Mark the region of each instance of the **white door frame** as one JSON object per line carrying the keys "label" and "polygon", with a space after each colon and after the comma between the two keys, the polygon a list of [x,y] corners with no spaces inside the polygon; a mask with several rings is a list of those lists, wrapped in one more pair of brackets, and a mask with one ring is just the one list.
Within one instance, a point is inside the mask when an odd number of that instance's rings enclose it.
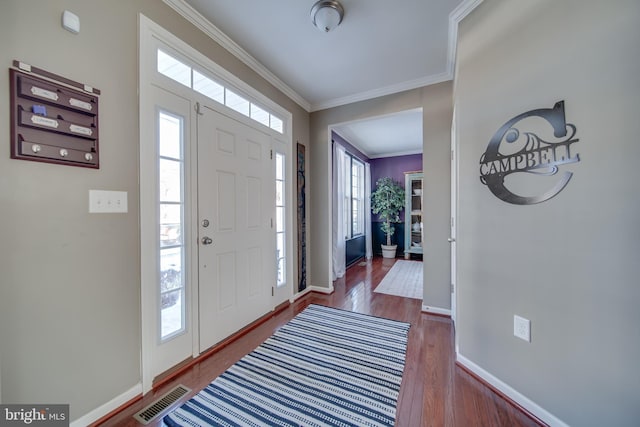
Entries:
{"label": "white door frame", "polygon": [[451,209],[450,232],[450,237],[451,277],[451,318],[455,326],[457,311],[457,209],[457,196],[458,190],[457,186],[458,180],[458,159],[455,106],[453,110],[451,132],[451,168],[450,172],[451,176]]}
{"label": "white door frame", "polygon": [[[156,46],[160,43],[169,47],[193,64],[215,76],[218,80],[243,93],[282,118],[284,125],[283,134],[273,131],[279,141],[285,143],[286,171],[288,178],[293,176],[292,114],[196,50],[140,13],[139,18],[139,106],[140,140],[140,182],[153,173],[144,162],[148,154],[145,150],[149,144],[153,144],[153,123],[149,123],[149,108],[154,108],[152,98],[150,93],[154,84],[159,87],[170,87],[171,91],[192,100],[193,105],[197,100],[208,102],[207,98],[175,82],[168,82],[164,76],[158,76],[154,62]],[[156,337],[155,326],[157,321],[154,316],[155,310],[150,310],[150,304],[154,303],[155,285],[152,281],[158,260],[142,254],[142,248],[150,237],[148,230],[142,234],[142,223],[147,220],[142,215],[144,205],[148,210],[154,194],[145,194],[141,187],[140,195],[141,229],[141,372],[143,394],[151,390],[154,375],[152,371],[151,358]],[[189,272],[191,321],[187,326],[193,332],[192,357],[199,355],[199,339],[196,321],[198,314],[197,274],[198,268],[198,257],[197,227],[191,227],[192,231],[190,247],[186,249],[192,253],[191,259],[186,261]],[[294,210],[296,205],[291,198],[293,192],[287,191],[290,209],[287,216],[287,237],[286,242],[288,255],[286,265],[287,282],[291,287],[288,291],[288,298],[292,299],[294,282],[293,269],[294,262],[293,253]],[[189,170],[185,174],[185,186],[189,187],[190,194],[197,194],[197,170],[195,161],[197,157],[195,150],[191,150]],[[197,209],[191,209],[190,216],[185,215],[185,220],[197,225]],[[211,105],[228,113],[229,108],[211,101]],[[196,119],[191,119],[191,136],[195,137]],[[250,119],[238,114],[239,119],[255,125]],[[193,140],[185,142],[192,145]],[[194,203],[193,199],[186,203]],[[293,179],[287,185],[292,185]]]}

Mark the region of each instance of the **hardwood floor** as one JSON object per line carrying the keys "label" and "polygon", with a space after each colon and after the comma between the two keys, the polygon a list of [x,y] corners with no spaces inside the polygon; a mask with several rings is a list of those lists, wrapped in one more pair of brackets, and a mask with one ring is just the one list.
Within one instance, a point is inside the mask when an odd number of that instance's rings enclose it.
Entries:
{"label": "hardwood floor", "polygon": [[[411,323],[405,369],[397,409],[396,426],[515,426],[536,426],[540,425],[455,364],[454,343],[454,329],[450,318],[421,313],[421,300],[404,298],[372,292],[396,260],[375,259],[363,266],[358,264],[350,268],[345,277],[334,282],[335,292],[330,295],[311,293],[295,302],[237,340],[184,372],[179,376],[99,425],[104,426],[141,426],[131,416],[179,383],[194,390],[179,402],[186,400],[203,388],[230,366],[265,340],[277,329],[309,305],[313,303],[365,313]],[[161,417],[149,425],[162,426]]]}

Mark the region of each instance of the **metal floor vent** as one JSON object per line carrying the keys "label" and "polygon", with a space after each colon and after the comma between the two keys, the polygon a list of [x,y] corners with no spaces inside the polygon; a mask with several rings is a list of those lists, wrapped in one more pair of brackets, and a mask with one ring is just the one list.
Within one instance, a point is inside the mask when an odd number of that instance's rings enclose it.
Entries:
{"label": "metal floor vent", "polygon": [[149,405],[132,417],[142,424],[146,425],[162,414],[162,412],[176,402],[182,397],[192,390],[182,385],[179,385],[174,388]]}

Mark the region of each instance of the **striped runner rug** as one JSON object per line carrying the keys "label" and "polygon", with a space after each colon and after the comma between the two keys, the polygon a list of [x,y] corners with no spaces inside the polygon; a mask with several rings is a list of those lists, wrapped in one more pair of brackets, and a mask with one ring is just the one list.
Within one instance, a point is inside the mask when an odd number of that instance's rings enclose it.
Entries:
{"label": "striped runner rug", "polygon": [[241,359],[190,400],[164,417],[166,425],[175,426],[394,426],[396,407],[405,361],[408,331],[411,324],[318,305],[310,305],[252,352]]}

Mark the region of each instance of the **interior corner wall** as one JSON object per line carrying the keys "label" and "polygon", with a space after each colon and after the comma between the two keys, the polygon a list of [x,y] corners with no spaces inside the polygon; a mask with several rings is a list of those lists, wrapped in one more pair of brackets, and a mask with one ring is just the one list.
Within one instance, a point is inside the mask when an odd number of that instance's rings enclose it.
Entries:
{"label": "interior corner wall", "polygon": [[[0,205],[2,209],[0,225],[0,353],[2,403],[69,403],[72,422],[135,390],[141,380],[139,192],[138,57],[138,15],[142,13],[198,50],[293,114],[293,139],[308,146],[309,114],[269,83],[162,2],[155,0],[114,0],[107,2],[95,0],[2,1],[0,17],[0,62],[6,71],[16,59],[101,90],[99,109],[100,135],[100,170],[9,159],[9,84],[0,84],[0,148]],[[88,214],[88,193],[90,189],[127,191],[129,212],[122,214]],[[80,34],[72,34],[61,27],[61,16],[66,9],[80,16]]]}
{"label": "interior corner wall", "polygon": [[425,248],[424,303],[446,309],[450,308],[450,251],[448,241],[450,210],[450,164],[449,160],[452,101],[452,82],[445,82],[408,91],[311,113],[310,124],[310,143],[312,158],[312,179],[311,204],[314,215],[311,225],[312,241],[312,285],[327,288],[331,287],[330,264],[330,216],[328,210],[330,203],[329,183],[331,179],[330,170],[330,149],[328,131],[330,125],[390,114],[417,108],[423,108],[423,127],[424,205],[431,208],[425,215]]}
{"label": "interior corner wall", "polygon": [[[638,194],[640,147],[638,142],[640,101],[640,3],[635,0],[598,1],[594,0],[532,0],[525,2],[486,0],[460,23],[455,91],[456,124],[459,157],[458,278],[458,313],[456,330],[460,355],[535,404],[533,409],[550,416],[551,423],[581,426],[636,426],[640,417],[640,341],[639,326],[640,276],[640,198]],[[532,205],[513,205],[498,198],[480,180],[480,162],[491,138],[508,120],[532,109],[550,108],[563,99],[567,122],[576,126],[579,140],[571,146],[581,161],[559,166],[559,173],[550,177],[517,171],[504,182],[509,190],[521,195],[538,196],[565,172],[574,172],[566,188],[550,200]],[[531,320],[531,343],[513,337],[514,314]],[[527,130],[550,136],[550,126],[541,121],[522,123],[521,136]],[[499,148],[503,154],[517,150],[503,140]]]}

